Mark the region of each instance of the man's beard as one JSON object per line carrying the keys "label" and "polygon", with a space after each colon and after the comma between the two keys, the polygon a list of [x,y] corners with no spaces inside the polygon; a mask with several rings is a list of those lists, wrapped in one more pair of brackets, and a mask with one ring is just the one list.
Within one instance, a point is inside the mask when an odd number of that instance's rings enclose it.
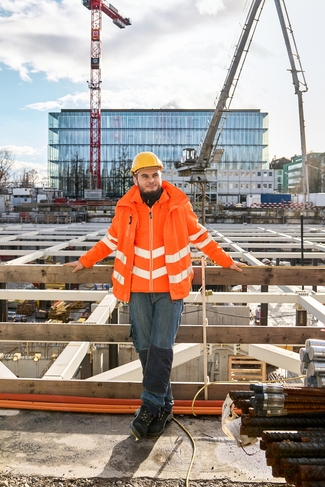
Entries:
{"label": "man's beard", "polygon": [[155,190],[145,192],[139,188],[140,194],[143,201],[151,208],[156,201],[158,201],[162,193],[163,189],[164,188],[160,187]]}

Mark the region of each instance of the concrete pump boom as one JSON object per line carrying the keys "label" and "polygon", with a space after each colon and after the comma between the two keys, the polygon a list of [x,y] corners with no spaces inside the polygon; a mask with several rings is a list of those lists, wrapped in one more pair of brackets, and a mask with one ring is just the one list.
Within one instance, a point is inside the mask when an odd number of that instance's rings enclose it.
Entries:
{"label": "concrete pump boom", "polygon": [[211,121],[200,151],[197,162],[197,166],[205,168],[209,165],[210,159],[214,144],[214,140],[225,108],[234,82],[237,71],[247,44],[252,27],[259,17],[258,10],[263,8],[264,0],[261,7],[262,0],[254,0],[252,4],[249,12],[237,46],[225,81],[222,89]]}
{"label": "concrete pump boom", "polygon": [[[190,181],[191,185],[197,186],[201,192],[200,196],[202,203],[202,221],[205,225],[205,195],[207,179],[206,176],[206,170],[210,163],[213,149],[216,149],[221,132],[220,124],[222,117],[226,118],[225,112],[229,109],[230,102],[233,97],[245,59],[247,54],[260,16],[264,6],[265,0],[253,0],[244,26],[222,89],[219,96],[214,112],[199,153],[197,154],[195,149],[191,148],[184,148],[182,162],[176,163],[175,166],[184,177],[190,175]],[[304,204],[309,198],[309,190],[306,148],[304,115],[303,110],[302,93],[307,91],[307,86],[294,39],[293,32],[289,20],[285,5],[285,1],[282,0],[288,20],[288,26],[286,25],[280,2],[281,0],[274,0],[276,7],[285,42],[291,66],[291,70],[295,92],[298,96],[302,159],[303,190],[304,194]],[[288,34],[288,30],[292,37],[295,48],[295,53],[293,53]],[[299,71],[295,65],[295,58],[299,61]],[[298,73],[302,75],[302,81],[299,80]],[[216,141],[216,134],[219,129],[219,134]],[[238,74],[236,79],[237,70]]]}
{"label": "concrete pump boom", "polygon": [[[302,156],[302,181],[304,200],[304,206],[309,200],[309,185],[307,161],[306,139],[305,134],[305,125],[302,93],[307,91],[308,89],[307,85],[295,42],[284,0],[282,0],[286,14],[288,25],[287,27],[281,6],[280,0],[275,0],[275,3],[282,31],[284,38],[291,67],[291,72],[295,89],[295,93],[298,97],[298,105],[299,115],[300,133]],[[290,32],[294,44],[295,52],[293,53],[288,32]],[[300,68],[297,71],[295,60],[296,58]],[[301,80],[299,80],[298,72],[299,74],[300,72]]]}

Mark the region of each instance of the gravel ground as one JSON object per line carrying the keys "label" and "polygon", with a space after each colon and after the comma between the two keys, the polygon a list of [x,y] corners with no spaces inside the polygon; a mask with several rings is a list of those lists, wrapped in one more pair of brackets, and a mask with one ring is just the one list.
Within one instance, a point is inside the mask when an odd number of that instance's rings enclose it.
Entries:
{"label": "gravel ground", "polygon": [[69,479],[42,477],[10,476],[0,476],[0,487],[183,487],[187,486],[190,487],[272,487],[289,486],[289,484],[279,483],[246,483],[231,482],[227,479],[215,481],[207,480],[197,480],[193,481],[189,480],[187,485],[185,479],[167,479],[159,480],[145,477],[133,479],[128,478],[110,479],[93,478],[89,479]]}

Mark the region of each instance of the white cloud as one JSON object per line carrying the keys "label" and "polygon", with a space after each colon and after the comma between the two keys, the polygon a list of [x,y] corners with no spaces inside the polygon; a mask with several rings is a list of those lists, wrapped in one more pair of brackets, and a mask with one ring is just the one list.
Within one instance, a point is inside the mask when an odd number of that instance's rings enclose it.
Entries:
{"label": "white cloud", "polygon": [[54,111],[59,109],[84,107],[89,105],[89,92],[78,92],[74,94],[68,94],[55,100],[51,100],[44,102],[38,102],[26,105],[26,108],[39,111]]}
{"label": "white cloud", "polygon": [[208,15],[216,15],[217,13],[226,9],[223,0],[197,0],[196,2],[196,6],[200,14],[203,15],[207,14]]}
{"label": "white cloud", "polygon": [[33,170],[37,171],[38,177],[39,180],[47,178],[47,164],[21,160],[22,161],[15,161],[13,168],[14,172],[14,176],[16,180],[17,179],[25,173],[23,172],[28,172]]}
{"label": "white cloud", "polygon": [[[169,107],[192,108],[211,108],[224,81],[247,14],[248,1],[242,0],[165,0],[159,3],[148,0],[119,0],[118,9],[124,15],[131,18],[133,24],[124,29],[118,29],[107,16],[103,15],[102,36],[102,108],[156,108]],[[2,93],[11,92],[5,85],[6,75],[10,69],[19,72],[22,82],[11,90],[20,94],[19,107],[25,107],[25,112],[19,111],[20,125],[25,115],[29,129],[13,138],[16,133],[11,107],[6,120],[2,109],[1,125],[12,132],[5,139],[2,131],[2,145],[7,140],[19,147],[39,144],[44,147],[48,141],[38,140],[47,136],[45,112],[69,108],[89,108],[89,94],[86,83],[90,75],[90,11],[84,7],[79,0],[1,0],[0,13],[0,62],[7,67],[1,73]],[[299,138],[297,104],[292,85],[288,59],[274,3],[270,1],[265,4],[231,107],[236,108],[258,108],[269,113],[270,139],[270,154],[287,155],[299,152]],[[322,24],[325,5],[324,0],[309,0],[310,8],[306,9],[305,0],[287,0],[287,5],[309,87],[304,100],[308,146],[318,150],[323,142],[320,122],[324,108],[324,100],[322,96],[323,64],[315,62],[315,46],[322,46]],[[32,130],[28,117],[35,120],[39,111],[39,126]],[[303,25],[314,25],[307,37]],[[46,161],[46,151],[40,155]],[[35,90],[36,81],[40,91]]]}
{"label": "white cloud", "polygon": [[7,150],[11,152],[14,156],[25,155],[33,156],[39,153],[39,151],[38,151],[33,148],[29,146],[20,146],[9,145],[5,146],[1,146],[0,149]]}

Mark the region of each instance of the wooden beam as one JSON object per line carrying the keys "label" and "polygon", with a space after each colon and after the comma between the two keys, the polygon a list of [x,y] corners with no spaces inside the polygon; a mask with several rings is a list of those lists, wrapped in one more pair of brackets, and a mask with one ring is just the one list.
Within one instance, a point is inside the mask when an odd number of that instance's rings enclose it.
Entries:
{"label": "wooden beam", "polygon": [[84,269],[76,273],[72,272],[73,268],[60,265],[48,265],[25,264],[21,265],[0,265],[0,282],[5,283],[12,282],[45,283],[73,283],[77,284],[84,283],[111,283],[111,277],[113,269],[113,266],[109,265],[97,265],[89,269]]}
{"label": "wooden beam", "polygon": [[[208,266],[206,269],[206,283],[209,285],[263,285],[325,285],[325,267],[299,266],[292,267],[288,266],[279,267],[273,266],[250,266],[242,269],[241,273],[221,268]],[[194,270],[195,276],[192,284],[201,284],[201,268],[195,267]]]}
{"label": "wooden beam", "polygon": [[[129,324],[118,325],[108,324],[101,325],[97,324],[61,323],[29,323],[1,323],[0,336],[0,341],[60,342],[67,343],[73,341],[81,341],[97,343],[132,343],[129,333]],[[307,339],[312,338],[324,340],[325,336],[320,327],[289,326],[267,327],[234,325],[230,326],[216,325],[207,325],[207,343],[252,344],[303,345]],[[176,343],[203,343],[203,332],[202,325],[192,325],[182,324],[177,334]]]}
{"label": "wooden beam", "polygon": [[[142,391],[143,387],[141,382],[100,382],[80,380],[61,380],[29,379],[0,379],[0,388],[1,394],[44,394],[49,395],[49,401],[51,395],[62,395],[62,402],[64,402],[64,396],[75,396],[99,398],[139,399]],[[229,391],[234,390],[249,390],[249,384],[241,382],[227,383],[218,382],[218,384],[209,386],[208,396],[210,400],[224,400]],[[172,383],[174,399],[182,400],[192,400],[204,384],[195,382],[177,383]],[[197,399],[204,399],[204,392],[201,392]]]}
{"label": "wooden beam", "polygon": [[[325,285],[325,267],[301,266],[286,267],[266,266],[251,266],[244,268],[241,273],[218,267],[208,266],[206,269],[206,285],[300,285],[321,286]],[[72,268],[59,265],[49,265],[26,264],[22,265],[0,265],[0,283],[16,282],[49,283],[74,283],[78,284],[91,282],[96,283],[111,283],[111,279],[113,268],[111,265],[97,265],[89,269],[84,269],[76,273],[72,273]],[[201,284],[201,267],[194,266],[194,279],[193,284]]]}

